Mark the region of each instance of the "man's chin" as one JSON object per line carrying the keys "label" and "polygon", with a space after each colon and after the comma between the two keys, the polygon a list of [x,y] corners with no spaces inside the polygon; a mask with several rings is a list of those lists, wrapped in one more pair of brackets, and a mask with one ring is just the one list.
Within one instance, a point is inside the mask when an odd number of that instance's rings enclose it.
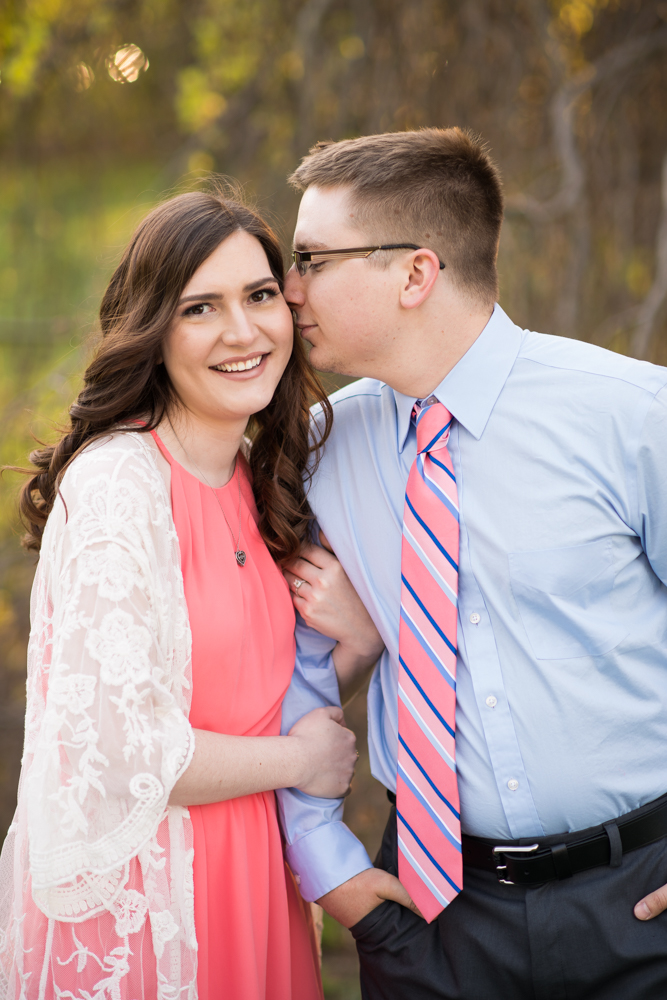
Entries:
{"label": "man's chin", "polygon": [[309,360],[311,365],[318,371],[328,374],[334,374],[343,375],[349,377],[355,377],[352,373],[348,371],[348,367],[335,358],[329,356],[314,345],[309,352]]}
{"label": "man's chin", "polygon": [[323,372],[328,375],[344,375],[345,373],[339,366],[337,361],[325,352],[316,347],[312,347],[308,353],[308,359],[313,367],[319,372]]}

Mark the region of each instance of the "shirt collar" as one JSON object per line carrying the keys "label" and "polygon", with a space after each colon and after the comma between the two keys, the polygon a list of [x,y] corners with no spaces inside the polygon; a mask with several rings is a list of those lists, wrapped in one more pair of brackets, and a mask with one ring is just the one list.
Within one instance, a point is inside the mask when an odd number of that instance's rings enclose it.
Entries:
{"label": "shirt collar", "polygon": [[[521,332],[496,303],[492,316],[481,334],[459,361],[432,393],[476,439],[480,438],[517,357],[521,341]],[[412,412],[416,399],[393,390],[397,409],[398,450],[402,452],[409,432]]]}

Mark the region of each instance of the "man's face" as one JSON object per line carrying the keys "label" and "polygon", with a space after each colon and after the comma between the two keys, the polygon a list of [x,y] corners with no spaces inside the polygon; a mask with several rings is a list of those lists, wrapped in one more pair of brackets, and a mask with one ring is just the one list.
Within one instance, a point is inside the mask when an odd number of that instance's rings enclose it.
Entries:
{"label": "man's face", "polygon": [[[396,250],[397,262],[384,269],[364,258],[324,262],[310,266],[302,278],[293,265],[288,273],[285,286],[285,298],[295,312],[300,333],[312,346],[310,361],[319,370],[354,376],[379,377],[386,356],[396,345],[397,325],[400,321],[399,292],[401,277],[397,266],[404,255]],[[349,201],[349,188],[322,188],[310,186],[301,200],[293,245],[297,250],[346,249],[371,245],[374,241],[358,228]]]}

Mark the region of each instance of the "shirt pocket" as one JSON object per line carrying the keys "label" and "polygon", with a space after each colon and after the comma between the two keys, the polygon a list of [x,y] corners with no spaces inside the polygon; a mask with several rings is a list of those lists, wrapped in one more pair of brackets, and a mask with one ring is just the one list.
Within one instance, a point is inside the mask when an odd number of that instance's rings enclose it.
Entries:
{"label": "shirt pocket", "polygon": [[628,632],[627,628],[612,608],[611,596],[615,578],[612,539],[602,539],[585,545],[510,553],[508,558],[512,591],[531,646],[537,659],[562,659],[607,653],[618,645]]}

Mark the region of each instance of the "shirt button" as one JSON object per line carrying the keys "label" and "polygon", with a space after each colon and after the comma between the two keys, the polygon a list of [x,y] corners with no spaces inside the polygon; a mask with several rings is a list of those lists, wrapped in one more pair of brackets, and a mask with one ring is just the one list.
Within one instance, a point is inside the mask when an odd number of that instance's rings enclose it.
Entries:
{"label": "shirt button", "polygon": [[486,698],[486,705],[491,708],[494,708],[497,704],[497,699],[495,696],[491,695]]}
{"label": "shirt button", "polygon": [[299,885],[301,884],[301,879],[300,875],[296,874],[294,875],[296,883]]}
{"label": "shirt button", "polygon": [[480,624],[481,619],[481,614],[474,612],[470,614],[469,621],[474,625]]}
{"label": "shirt button", "polygon": [[424,405],[433,405],[437,402],[438,402],[437,398],[434,396],[430,396],[429,398],[424,401]]}
{"label": "shirt button", "polygon": [[509,790],[514,791],[518,789],[519,785],[519,781],[515,779],[511,779],[507,781],[507,786]]}

